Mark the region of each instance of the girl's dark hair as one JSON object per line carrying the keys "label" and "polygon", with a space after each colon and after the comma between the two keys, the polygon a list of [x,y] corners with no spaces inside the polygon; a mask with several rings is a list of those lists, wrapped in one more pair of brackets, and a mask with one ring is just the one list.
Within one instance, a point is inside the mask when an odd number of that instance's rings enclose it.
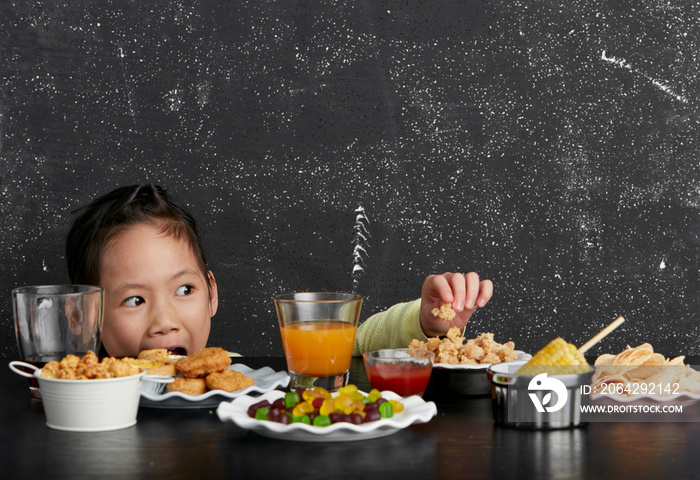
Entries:
{"label": "girl's dark hair", "polygon": [[89,204],[72,212],[78,215],[69,231],[66,241],[66,257],[71,283],[78,284],[100,285],[99,274],[103,250],[108,241],[119,233],[136,224],[149,223],[160,227],[163,233],[185,241],[189,244],[206,279],[207,284],[211,287],[205,255],[194,217],[189,211],[173,202],[167,192],[160,186],[150,184],[121,187],[96,199]]}

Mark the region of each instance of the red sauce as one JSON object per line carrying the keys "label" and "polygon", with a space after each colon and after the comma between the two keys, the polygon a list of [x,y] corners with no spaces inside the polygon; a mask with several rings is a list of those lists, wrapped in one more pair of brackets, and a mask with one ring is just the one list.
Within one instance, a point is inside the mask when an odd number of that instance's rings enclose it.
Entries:
{"label": "red sauce", "polygon": [[429,380],[432,369],[432,365],[404,364],[397,364],[381,363],[383,364],[368,365],[366,369],[371,386],[379,390],[390,390],[402,396],[417,395],[422,395],[426,388]]}

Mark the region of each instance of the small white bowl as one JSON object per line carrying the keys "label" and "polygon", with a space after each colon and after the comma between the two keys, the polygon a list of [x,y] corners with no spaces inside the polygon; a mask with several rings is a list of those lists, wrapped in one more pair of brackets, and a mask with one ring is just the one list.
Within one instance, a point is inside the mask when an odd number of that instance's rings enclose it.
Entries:
{"label": "small white bowl", "polygon": [[[115,430],[127,428],[136,424],[142,381],[146,373],[144,369],[138,375],[108,379],[70,380],[41,377],[42,370],[26,362],[12,361],[9,367],[16,373],[26,377],[35,377],[39,383],[47,426],[53,429],[80,432],[91,432]],[[26,369],[35,369],[32,375],[17,368],[18,365]]]}

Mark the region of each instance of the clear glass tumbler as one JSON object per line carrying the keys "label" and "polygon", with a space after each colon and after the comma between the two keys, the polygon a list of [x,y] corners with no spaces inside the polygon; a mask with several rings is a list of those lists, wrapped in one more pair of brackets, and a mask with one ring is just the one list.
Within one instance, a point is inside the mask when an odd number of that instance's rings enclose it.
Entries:
{"label": "clear glass tumbler", "polygon": [[[12,291],[15,331],[20,355],[20,359],[41,368],[48,362],[61,359],[68,354],[81,356],[91,350],[98,354],[101,343],[101,332],[103,291],[102,287],[83,285],[47,285],[45,286],[28,286],[16,288]],[[30,393],[36,398],[41,398],[38,385],[33,377],[30,381]]]}
{"label": "clear glass tumbler", "polygon": [[347,384],[352,353],[362,302],[362,295],[349,293],[303,292],[276,295],[274,298],[288,369],[291,379],[290,385],[305,387],[319,386],[334,391]]}

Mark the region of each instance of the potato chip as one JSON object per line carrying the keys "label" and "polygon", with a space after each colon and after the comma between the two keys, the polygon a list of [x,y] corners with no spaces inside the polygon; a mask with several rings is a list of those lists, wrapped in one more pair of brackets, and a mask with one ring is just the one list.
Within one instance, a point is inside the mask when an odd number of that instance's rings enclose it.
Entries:
{"label": "potato chip", "polygon": [[[621,384],[626,388],[607,389],[623,395],[628,395],[634,392],[654,392],[648,387],[657,387],[656,393],[661,395],[666,394],[684,392],[695,392],[700,391],[700,373],[684,363],[685,356],[679,356],[669,360],[662,354],[654,352],[653,347],[648,342],[633,348],[629,346],[617,355],[607,354],[600,355],[595,361],[596,371],[592,379],[591,387],[594,392],[601,392],[607,384]],[[646,388],[629,388],[633,386],[643,386]]]}

